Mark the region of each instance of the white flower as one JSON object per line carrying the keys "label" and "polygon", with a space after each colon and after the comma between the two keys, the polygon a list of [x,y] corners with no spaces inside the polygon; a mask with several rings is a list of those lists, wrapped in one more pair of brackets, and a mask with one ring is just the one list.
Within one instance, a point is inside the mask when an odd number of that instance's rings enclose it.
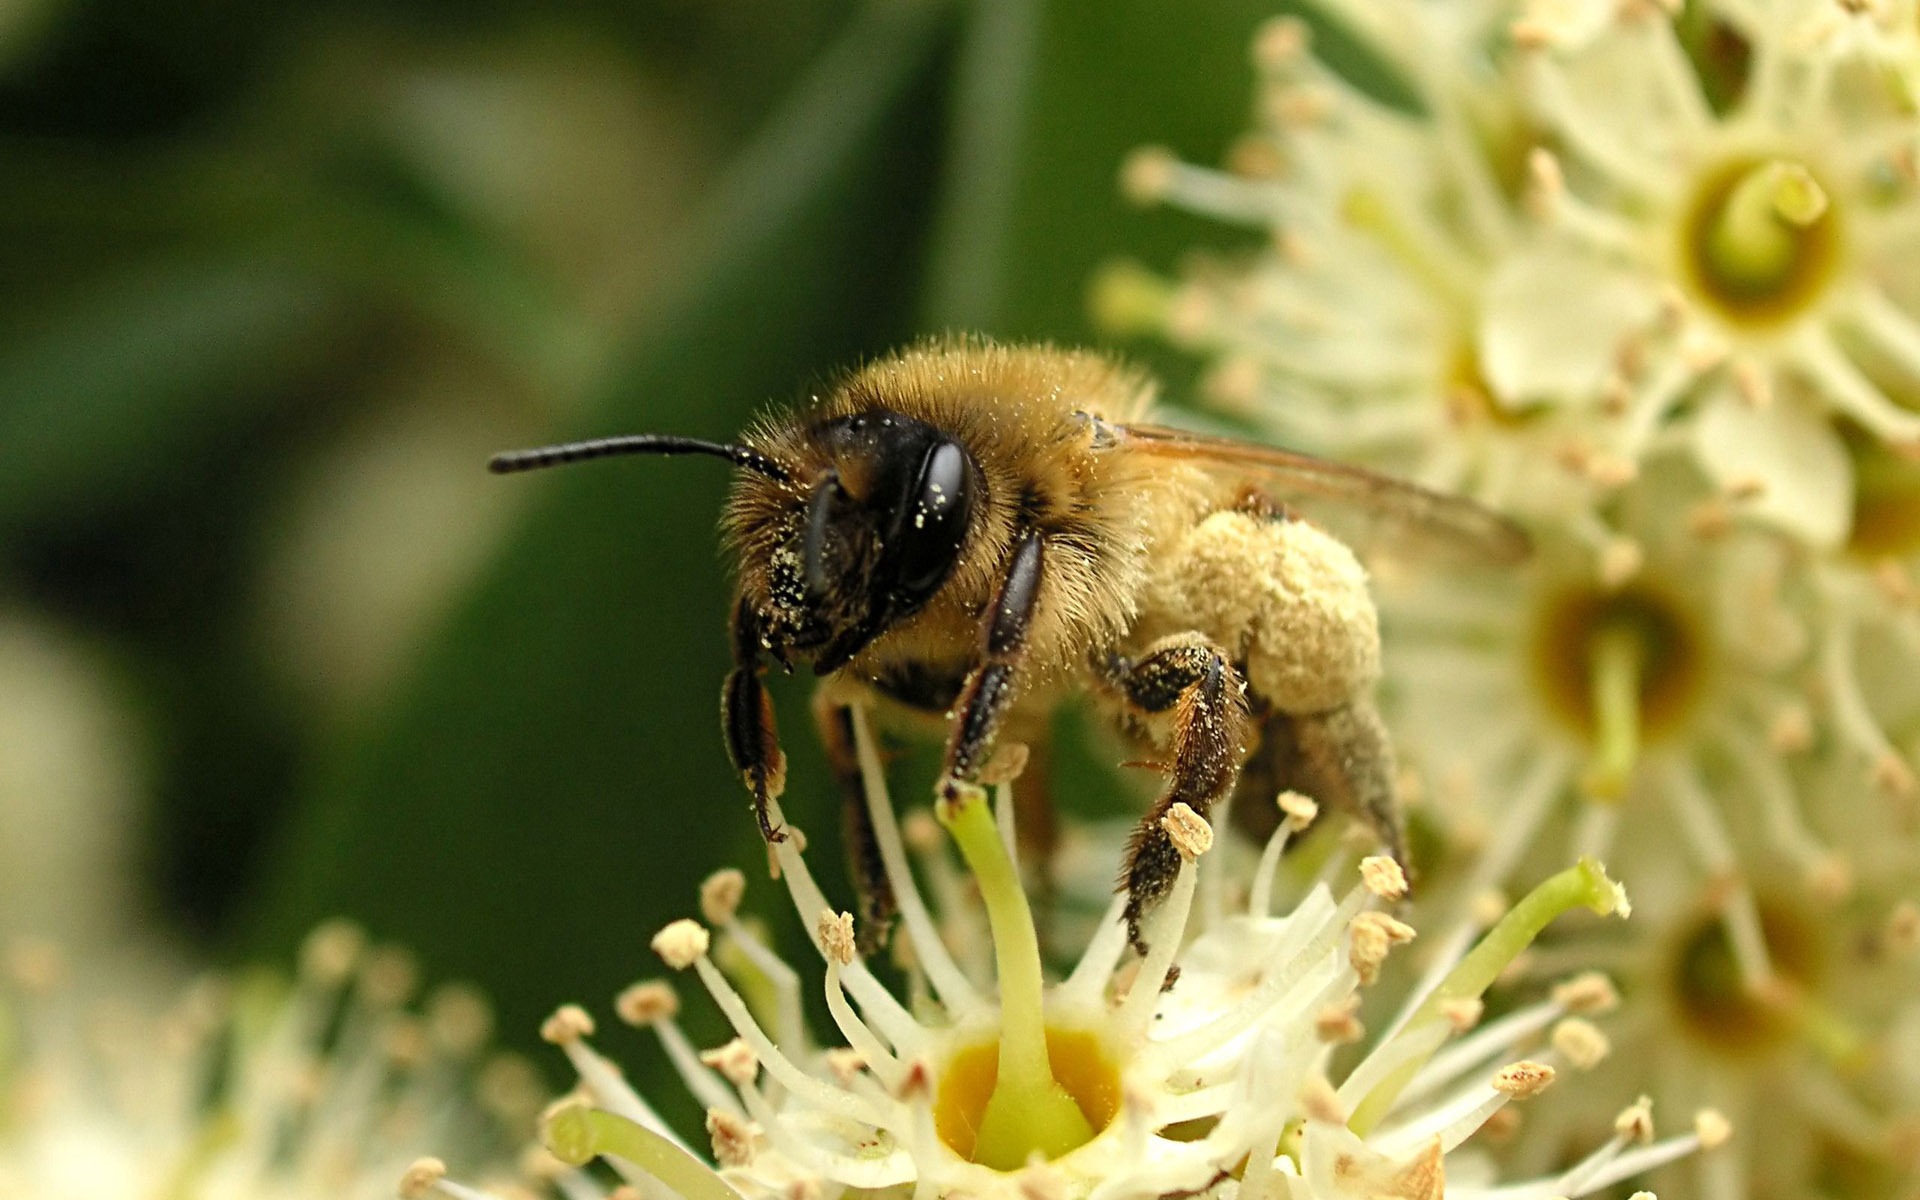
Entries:
{"label": "white flower", "polygon": [[[1310,52],[1306,27],[1295,17],[1272,21],[1255,39],[1262,127],[1236,147],[1229,172],[1179,163],[1162,150],[1141,151],[1128,165],[1124,181],[1132,195],[1265,230],[1265,247],[1224,261],[1203,262],[1172,290],[1128,268],[1111,272],[1096,290],[1096,306],[1111,326],[1150,325],[1219,357],[1208,390],[1220,407],[1268,428],[1282,442],[1389,468],[1511,511],[1556,516],[1590,509],[1597,483],[1618,481],[1575,416],[1515,386],[1512,346],[1484,344],[1485,313],[1523,302],[1518,292],[1553,283],[1551,264],[1541,261],[1532,275],[1501,272],[1533,239],[1533,223],[1505,176],[1525,155],[1524,129],[1505,67],[1488,55],[1504,5],[1393,3],[1336,5],[1340,17],[1412,96],[1396,103],[1357,87]],[[1562,361],[1599,354],[1647,315],[1616,287],[1544,308],[1536,335]],[[1567,392],[1585,385],[1593,408],[1603,371],[1559,381]]]}
{"label": "white flower", "polygon": [[[1730,918],[1753,923],[1750,882],[1790,864],[1805,885],[1838,896],[1847,889],[1851,864],[1810,822],[1810,810],[1889,802],[1871,793],[1870,777],[1891,797],[1905,796],[1911,778],[1867,710],[1853,651],[1824,643],[1835,626],[1820,624],[1820,598],[1795,571],[1794,550],[1770,534],[1730,522],[1720,501],[1687,464],[1669,457],[1650,468],[1610,509],[1611,520],[1542,528],[1535,562],[1500,582],[1437,576],[1382,591],[1383,617],[1396,640],[1386,687],[1403,754],[1432,785],[1435,813],[1452,826],[1457,848],[1477,851],[1463,899],[1498,886],[1571,852],[1613,857],[1637,891],[1651,876],[1714,880],[1731,891]],[[1816,747],[1836,763],[1853,763],[1852,785],[1842,793],[1795,776],[1791,761]],[[1627,858],[1612,849],[1617,829],[1637,825],[1661,829],[1661,843]],[[1543,834],[1557,828],[1572,844],[1542,843]],[[1764,977],[1764,963],[1749,962],[1750,979]]]}
{"label": "white flower", "polygon": [[[1920,287],[1920,187],[1911,83],[1920,60],[1912,31],[1875,6],[1808,0],[1704,2],[1689,10],[1690,41],[1663,5],[1544,0],[1519,8],[1349,1],[1333,10],[1413,95],[1399,107],[1371,97],[1309,55],[1298,22],[1279,22],[1260,35],[1264,129],[1235,155],[1236,173],[1208,172],[1147,153],[1127,173],[1134,193],[1271,230],[1272,247],[1240,266],[1198,272],[1172,299],[1145,307],[1175,337],[1223,352],[1215,390],[1305,445],[1387,464],[1516,510],[1549,514],[1581,498],[1545,468],[1558,452],[1592,483],[1617,486],[1661,437],[1682,437],[1719,487],[1746,494],[1745,512],[1822,548],[1840,545],[1850,532],[1855,467],[1847,429],[1911,455],[1920,449]],[[1139,311],[1125,287],[1108,287],[1107,312]]]}
{"label": "white flower", "polygon": [[[1914,846],[1920,718],[1920,195],[1915,194],[1919,44],[1911,4],[1780,0],[1424,4],[1393,0],[1331,0],[1323,8],[1389,71],[1397,101],[1358,88],[1309,52],[1298,23],[1273,23],[1257,39],[1262,125],[1216,173],[1145,152],[1128,169],[1130,190],[1267,231],[1259,251],[1190,269],[1175,287],[1119,271],[1096,296],[1106,312],[1217,356],[1211,399],[1288,442],[1469,493],[1528,522],[1541,554],[1515,579],[1378,571],[1386,653],[1382,708],[1446,832],[1447,866],[1425,879],[1426,899],[1467,914],[1492,891],[1575,852],[1606,850],[1668,931],[1699,910],[1743,1003],[1795,986],[1789,949],[1773,946],[1768,924],[1782,892],[1833,905],[1886,903],[1855,888]],[[1848,1083],[1808,1020],[1793,1027],[1806,1069],[1768,1076],[1639,1042],[1637,1059],[1713,1075],[1710,1088],[1654,1087],[1669,1100],[1754,1112],[1768,1151],[1703,1160],[1705,1196],[1811,1190],[1808,1124],[1894,1142],[1916,1105],[1882,1085],[1852,1092],[1846,1120],[1828,1102]],[[1854,1021],[1873,1046],[1896,1016],[1873,1009]],[[1642,987],[1624,1019],[1638,1032],[1655,1017]],[[1534,1142],[1504,1160],[1524,1173],[1547,1162]],[[1621,940],[1644,956],[1653,944],[1636,929]]]}
{"label": "white flower", "polygon": [[[1170,894],[1148,919],[1149,954],[1130,955],[1117,898],[1067,977],[1048,983],[1011,852],[1012,831],[989,813],[984,795],[966,797],[940,815],[978,887],[996,966],[993,979],[971,976],[945,943],[914,879],[863,717],[854,725],[879,849],[900,900],[910,1000],[892,994],[856,954],[850,918],[833,910],[812,879],[797,836],[773,848],[779,872],[824,961],[824,997],[844,1046],[817,1047],[800,1017],[799,977],[738,918],[741,875],[722,871],[702,893],[704,924],[682,919],[661,930],[653,946],[671,968],[694,971],[739,1035],[734,1043],[700,1054],[679,1030],[675,993],[659,980],[631,988],[616,1005],[624,1018],[653,1030],[691,1092],[707,1107],[712,1170],[587,1043],[594,1023],[578,1008],[561,1009],[545,1030],[579,1071],[581,1100],[549,1115],[545,1141],[565,1161],[604,1157],[641,1196],[827,1198],[841,1195],[1141,1199],[1177,1194],[1316,1200],[1388,1194],[1436,1198],[1452,1162],[1463,1171],[1456,1198],[1494,1193],[1464,1182],[1484,1167],[1463,1143],[1503,1106],[1550,1083],[1558,1050],[1513,1063],[1514,1051],[1568,1012],[1568,1000],[1553,996],[1450,1043],[1478,1017],[1478,996],[1554,916],[1576,906],[1625,911],[1620,891],[1590,862],[1561,873],[1513,908],[1471,953],[1450,957],[1433,992],[1411,998],[1393,1027],[1335,1086],[1330,1076],[1335,1048],[1364,1035],[1355,1016],[1359,989],[1376,978],[1384,957],[1414,931],[1375,907],[1406,887],[1391,860],[1369,860],[1344,895],[1316,882],[1283,917],[1273,915],[1276,865],[1298,818],[1284,822],[1245,879],[1245,907],[1208,919],[1194,899],[1200,862],[1218,862],[1208,823],[1178,804],[1168,822],[1184,862]],[[1515,1198],[1584,1194],[1699,1148],[1695,1136],[1647,1147],[1611,1140],[1580,1164],[1496,1193]],[[428,1169],[409,1178],[410,1194],[473,1198],[472,1191]],[[578,1195],[600,1194],[583,1175],[568,1182]]]}
{"label": "white flower", "polygon": [[466,989],[441,989],[416,1012],[408,1008],[417,976],[411,960],[391,949],[368,949],[358,930],[334,923],[311,936],[293,986],[261,977],[232,982],[203,979],[167,1005],[117,993],[91,998],[81,984],[69,984],[59,955],[44,945],[15,946],[0,992],[0,1195],[45,1200],[164,1196],[187,1200],[373,1200],[388,1197],[400,1168],[430,1147],[450,1153],[477,1177],[511,1181],[525,1133],[510,1139],[503,1131],[523,1127],[544,1098],[524,1061],[483,1055],[492,1020],[484,1002]]}
{"label": "white flower", "polygon": [[[1532,1109],[1530,1135],[1545,1144],[1578,1134],[1604,1115],[1595,1098],[1644,1089],[1666,1113],[1704,1107],[1725,1113],[1739,1132],[1724,1152],[1674,1166],[1653,1180],[1668,1194],[1718,1196],[1767,1193],[1768,1183],[1827,1180],[1859,1200],[1903,1195],[1920,1163],[1920,1085],[1900,1047],[1901,1030],[1920,1020],[1920,914],[1911,895],[1918,857],[1908,845],[1904,863],[1858,879],[1854,895],[1842,904],[1781,877],[1760,882],[1753,925],[1727,921],[1728,890],[1674,879],[1637,897],[1648,921],[1631,940],[1604,929],[1567,935],[1537,947],[1543,963],[1565,954],[1609,965],[1629,1006],[1609,1027],[1616,1051],[1583,1088]],[[1621,854],[1631,857],[1658,840],[1656,830],[1623,831]],[[1757,954],[1770,964],[1764,987],[1748,983],[1741,962]]]}
{"label": "white flower", "polygon": [[[1558,307],[1594,288],[1618,290],[1655,315],[1586,366],[1613,373],[1623,405],[1615,449],[1631,459],[1668,425],[1681,421],[1702,465],[1722,488],[1762,484],[1747,511],[1818,546],[1836,546],[1848,536],[1853,465],[1835,422],[1845,422],[1905,452],[1920,449],[1920,416],[1903,399],[1920,376],[1920,327],[1909,282],[1920,253],[1920,204],[1912,166],[1919,132],[1905,84],[1886,64],[1900,55],[1869,7],[1814,0],[1750,3],[1722,0],[1696,14],[1709,44],[1691,46],[1659,9],[1619,8],[1597,26],[1541,10],[1520,21],[1528,110],[1563,150],[1553,185],[1541,189],[1547,237],[1502,270],[1536,274],[1532,253],[1554,257]],[[1525,346],[1550,295],[1536,290],[1488,313],[1487,340]],[[1716,107],[1707,76],[1727,66],[1735,48],[1743,57],[1724,111]]]}

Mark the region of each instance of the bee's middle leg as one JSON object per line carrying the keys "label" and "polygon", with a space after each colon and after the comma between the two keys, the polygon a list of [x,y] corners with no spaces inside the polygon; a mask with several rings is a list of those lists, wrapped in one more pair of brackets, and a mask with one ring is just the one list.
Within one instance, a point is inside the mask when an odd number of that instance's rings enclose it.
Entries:
{"label": "bee's middle leg", "polygon": [[1244,684],[1224,650],[1201,634],[1189,633],[1163,638],[1135,660],[1115,657],[1107,666],[1108,682],[1144,726],[1155,714],[1172,713],[1167,789],[1136,828],[1130,840],[1120,880],[1128,896],[1124,913],[1131,945],[1144,954],[1141,924],[1144,914],[1170,890],[1181,860],[1160,822],[1175,803],[1185,803],[1203,818],[1233,788],[1244,753],[1248,721]]}
{"label": "bee's middle leg", "polygon": [[828,684],[816,690],[811,708],[819,735],[841,794],[844,850],[860,909],[860,919],[856,925],[860,953],[868,956],[884,946],[897,912],[897,901],[882,859],[867,799],[867,782],[859,760],[851,709],[833,696]]}

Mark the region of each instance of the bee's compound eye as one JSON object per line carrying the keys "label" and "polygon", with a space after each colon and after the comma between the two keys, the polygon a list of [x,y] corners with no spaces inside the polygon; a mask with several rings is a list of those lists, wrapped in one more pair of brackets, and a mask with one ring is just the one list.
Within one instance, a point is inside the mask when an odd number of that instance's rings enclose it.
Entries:
{"label": "bee's compound eye", "polygon": [[972,466],[964,449],[958,443],[943,440],[935,444],[926,454],[914,485],[908,490],[889,553],[895,602],[906,608],[917,608],[945,579],[954,564],[967,529],[972,500]]}

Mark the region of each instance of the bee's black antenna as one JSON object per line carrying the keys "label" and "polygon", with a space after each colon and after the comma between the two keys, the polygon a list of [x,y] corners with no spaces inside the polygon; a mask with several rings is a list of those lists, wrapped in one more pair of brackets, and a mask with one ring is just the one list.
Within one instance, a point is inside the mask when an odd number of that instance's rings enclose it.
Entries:
{"label": "bee's black antenna", "polygon": [[782,482],[790,482],[791,476],[778,462],[749,447],[667,435],[630,435],[597,439],[500,453],[489,459],[489,471],[498,474],[514,473],[599,458],[632,454],[704,454],[724,458],[738,466]]}

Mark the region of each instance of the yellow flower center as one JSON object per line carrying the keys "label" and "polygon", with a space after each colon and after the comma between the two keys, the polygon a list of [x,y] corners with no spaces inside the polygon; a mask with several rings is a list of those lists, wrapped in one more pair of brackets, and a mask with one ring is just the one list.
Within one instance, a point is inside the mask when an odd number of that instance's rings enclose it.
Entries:
{"label": "yellow flower center", "polygon": [[1705,914],[1677,940],[1670,967],[1675,1010],[1688,1034],[1711,1051],[1731,1057],[1759,1056],[1776,1049],[1805,1027],[1792,996],[1804,996],[1822,973],[1819,934],[1798,911],[1764,899],[1759,906],[1760,927],[1775,976],[1787,987],[1762,994],[1747,986],[1719,912]]}
{"label": "yellow flower center", "polygon": [[1466,329],[1453,346],[1442,371],[1442,390],[1448,401],[1450,414],[1459,425],[1470,427],[1488,425],[1505,430],[1517,430],[1525,427],[1543,410],[1537,409],[1510,409],[1497,401],[1486,378],[1477,345]]}
{"label": "yellow flower center", "polygon": [[1679,226],[1679,253],[1687,280],[1698,297],[1730,324],[1757,329],[1772,327],[1802,316],[1820,297],[1839,263],[1842,229],[1828,191],[1805,164],[1786,158],[1736,159],[1705,175]]}
{"label": "yellow flower center", "polygon": [[1888,449],[1884,442],[1851,425],[1842,425],[1841,433],[1853,461],[1855,474],[1854,509],[1847,550],[1867,561],[1906,557],[1920,550],[1920,471],[1911,460]]}
{"label": "yellow flower center", "polygon": [[[1025,1154],[1008,1153],[1018,1147],[981,1143],[981,1128],[998,1080],[1001,1046],[997,1038],[961,1046],[941,1067],[934,1108],[936,1129],[942,1141],[959,1156],[999,1170],[1016,1170],[1025,1165]],[[1072,1099],[1093,1135],[1106,1128],[1118,1113],[1121,1100],[1121,1074],[1096,1033],[1090,1031],[1049,1027],[1044,1038],[1054,1082]]]}
{"label": "yellow flower center", "polygon": [[1583,587],[1561,593],[1545,604],[1537,621],[1530,660],[1548,710],[1590,746],[1593,757],[1587,785],[1599,799],[1615,798],[1623,791],[1643,744],[1669,736],[1685,726],[1704,683],[1706,637],[1693,615],[1666,592],[1644,583],[1613,591]]}
{"label": "yellow flower center", "polygon": [[1093,1038],[1063,1034],[1046,1024],[1043,979],[1036,931],[1018,871],[989,812],[985,793],[979,787],[963,783],[937,805],[936,814],[954,840],[977,881],[993,941],[1000,992],[1001,1023],[996,1037],[956,1053],[947,1065],[936,1093],[936,1127],[947,1144],[965,1157],[998,1170],[1018,1170],[1033,1157],[1052,1160],[1091,1141],[1103,1123],[1094,1122],[1088,1108],[1105,1086],[1118,1091],[1116,1070],[1089,1065],[1108,1061]]}

